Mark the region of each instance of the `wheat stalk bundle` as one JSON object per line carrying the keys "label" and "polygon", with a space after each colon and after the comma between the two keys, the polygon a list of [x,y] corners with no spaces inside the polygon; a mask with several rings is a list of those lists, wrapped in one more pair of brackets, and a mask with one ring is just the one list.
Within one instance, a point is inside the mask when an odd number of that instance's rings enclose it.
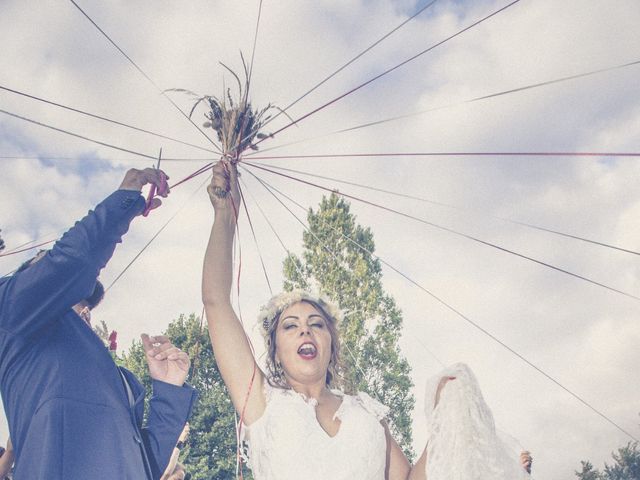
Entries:
{"label": "wheat stalk bundle", "polygon": [[246,62],[242,59],[244,74],[244,81],[230,68],[222,63],[219,63],[232,74],[237,84],[237,96],[235,100],[231,88],[223,87],[223,94],[219,97],[212,95],[199,95],[191,91],[183,89],[172,89],[172,91],[178,91],[197,97],[188,116],[192,115],[200,103],[206,103],[207,110],[204,114],[207,120],[202,126],[215,130],[222,149],[223,156],[234,162],[238,161],[242,153],[248,149],[257,150],[258,148],[254,143],[255,139],[261,140],[273,136],[261,132],[262,127],[272,118],[270,111],[279,109],[271,104],[261,109],[253,109],[248,97],[250,77]]}

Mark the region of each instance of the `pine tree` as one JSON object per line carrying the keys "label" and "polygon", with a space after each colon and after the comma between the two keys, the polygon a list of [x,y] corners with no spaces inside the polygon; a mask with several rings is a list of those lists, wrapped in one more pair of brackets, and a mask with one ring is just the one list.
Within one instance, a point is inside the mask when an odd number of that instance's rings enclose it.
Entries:
{"label": "pine tree", "polygon": [[285,289],[319,287],[320,291],[338,303],[345,313],[340,329],[343,367],[338,387],[349,393],[364,391],[390,408],[391,432],[408,456],[413,459],[411,415],[415,400],[411,392],[410,367],[400,351],[398,343],[402,328],[402,314],[391,296],[385,293],[382,283],[382,271],[380,262],[371,255],[375,249],[373,235],[370,229],[358,225],[348,203],[334,193],[328,198],[323,198],[318,211],[309,210],[308,217],[309,230],[303,234],[303,250],[302,259],[291,254],[284,263]]}
{"label": "pine tree", "polygon": [[581,480],[601,480],[602,477],[598,471],[593,469],[593,465],[589,462],[582,461],[581,464],[582,468],[581,472],[576,471],[576,476]]}
{"label": "pine tree", "polygon": [[640,480],[640,452],[638,449],[638,442],[626,444],[628,445],[619,449],[617,453],[614,452],[612,455],[614,462],[612,465],[605,464],[604,477],[607,480]]}
{"label": "pine tree", "polygon": [[575,471],[576,475],[580,480],[640,480],[640,450],[638,450],[638,442],[630,442],[625,447],[619,448],[617,452],[612,452],[612,457],[615,462],[610,465],[605,462],[605,467],[603,472],[593,469],[593,465],[589,462],[582,461],[582,472]]}

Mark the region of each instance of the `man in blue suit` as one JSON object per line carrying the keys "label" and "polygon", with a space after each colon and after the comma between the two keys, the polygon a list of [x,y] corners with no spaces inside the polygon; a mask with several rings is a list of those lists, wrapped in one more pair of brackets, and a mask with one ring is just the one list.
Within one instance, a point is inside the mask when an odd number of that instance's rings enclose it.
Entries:
{"label": "man in blue suit", "polygon": [[[106,348],[88,323],[88,312],[101,298],[96,279],[135,216],[141,213],[146,203],[139,192],[145,184],[154,184],[164,197],[168,192],[165,175],[156,169],[132,170],[126,174],[120,187],[66,233],[51,249],[11,276],[0,279],[0,387],[16,457],[14,480],[74,480],[103,479],[154,480],[160,478],[191,410],[196,394],[190,386],[184,384],[189,367],[189,356],[172,345],[167,337],[142,337],[153,385],[153,391],[146,426],[142,428],[144,388],[131,372],[117,367]],[[158,207],[161,201],[155,198],[151,207]]]}

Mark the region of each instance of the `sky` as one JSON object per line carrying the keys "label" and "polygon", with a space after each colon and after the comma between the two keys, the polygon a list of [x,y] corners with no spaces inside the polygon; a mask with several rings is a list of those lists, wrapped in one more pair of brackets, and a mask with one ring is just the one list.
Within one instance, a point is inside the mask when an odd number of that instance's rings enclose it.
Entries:
{"label": "sky", "polygon": [[[631,438],[461,317],[483,328],[635,437],[640,437],[640,351],[639,300],[630,296],[640,291],[640,258],[631,253],[521,225],[532,225],[636,252],[640,250],[640,158],[631,156],[487,155],[399,156],[403,153],[561,152],[640,153],[640,64],[477,101],[473,99],[640,60],[640,9],[634,0],[521,1],[260,143],[260,156],[367,154],[359,157],[260,159],[256,161],[425,199],[421,201],[329,180],[305,179],[422,219],[418,221],[353,200],[350,207],[360,223],[373,229],[377,255],[394,268],[383,267],[384,285],[404,314],[402,349],[410,364],[415,385],[414,446],[419,452],[425,444],[424,384],[445,365],[463,360],[474,369],[499,429],[516,438],[534,457],[534,479],[569,479],[587,458],[598,467]],[[198,145],[203,150],[86,117],[0,89],[1,110],[152,157],[162,148],[164,161],[162,166],[174,183],[218,156],[206,150],[212,146],[159,92],[180,87],[201,94],[220,95],[235,82],[219,62],[241,72],[240,52],[251,59],[259,2],[251,0],[124,2],[77,1],[154,83],[147,81],[70,2],[4,0],[0,6],[0,85]],[[70,136],[0,113],[0,228],[8,250],[32,240],[56,238],[119,185],[127,169],[152,166],[153,160]],[[120,348],[125,350],[141,332],[158,333],[180,314],[200,313],[200,271],[213,213],[203,188],[204,175],[176,187],[162,207],[146,218],[137,218],[101,277],[108,286],[160,228],[168,225],[113,287],[92,317],[118,331]],[[426,4],[407,0],[263,1],[252,72],[251,99],[256,108],[271,104],[284,108]],[[440,0],[287,111],[296,120],[511,3],[503,1],[468,2]],[[301,251],[302,226],[245,170],[247,202],[270,281],[279,287],[284,251],[255,203],[260,206],[291,252]],[[259,346],[254,320],[269,294],[246,218],[239,223],[243,265],[239,300],[246,328]],[[307,208],[318,205],[322,190],[256,169],[251,171]],[[9,273],[31,253],[0,258],[0,274]],[[193,99],[176,91],[166,94],[186,112]],[[282,115],[265,128],[266,134],[286,126],[289,121]],[[341,133],[336,131],[401,116],[406,118]],[[553,269],[541,263],[585,277],[609,289]],[[463,315],[457,314],[423,291],[427,290]],[[204,122],[203,110],[195,110],[194,123]],[[8,436],[6,422],[0,420],[0,438]],[[290,204],[297,216],[305,212]]]}

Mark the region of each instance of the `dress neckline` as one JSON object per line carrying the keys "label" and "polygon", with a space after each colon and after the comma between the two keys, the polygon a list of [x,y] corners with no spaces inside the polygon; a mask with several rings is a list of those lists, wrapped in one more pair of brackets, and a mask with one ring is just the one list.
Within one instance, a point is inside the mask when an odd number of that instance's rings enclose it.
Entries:
{"label": "dress neckline", "polygon": [[318,429],[329,439],[336,439],[342,430],[344,420],[341,415],[347,401],[348,396],[339,390],[330,390],[331,393],[340,399],[340,403],[337,408],[332,417],[333,421],[339,420],[340,424],[336,433],[332,436],[321,424],[317,417],[317,412],[318,400],[313,397],[308,397],[304,394],[291,389],[289,391],[295,396],[300,398],[306,405],[310,407],[314,422]]}

